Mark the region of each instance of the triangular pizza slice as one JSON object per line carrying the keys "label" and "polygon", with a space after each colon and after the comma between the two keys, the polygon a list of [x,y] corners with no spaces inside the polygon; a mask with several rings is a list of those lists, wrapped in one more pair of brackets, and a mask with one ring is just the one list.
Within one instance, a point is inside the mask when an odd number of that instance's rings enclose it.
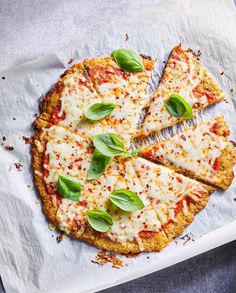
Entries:
{"label": "triangular pizza slice", "polygon": [[[84,62],[74,65],[65,72],[44,98],[42,102],[42,111],[40,118],[52,123],[63,127],[82,136],[90,137],[100,133],[110,132],[118,134],[124,142],[128,149],[130,141],[136,130],[141,110],[148,103],[149,98],[146,92],[152,69],[154,65],[154,61],[143,56],[143,60],[145,69],[143,72],[129,73],[122,71],[115,62],[111,56],[102,58],[86,59]],[[116,105],[111,115],[99,121],[94,121],[85,119],[85,114],[90,106],[97,103],[111,103]]]}
{"label": "triangular pizza slice", "polygon": [[161,223],[162,227],[170,241],[174,238],[182,233],[187,225],[188,225],[193,221],[195,214],[205,207],[208,201],[208,197],[214,190],[214,188],[201,183],[177,173],[167,167],[153,163],[142,158],[132,159],[133,165],[144,188],[144,192],[155,210],[158,218]]}
{"label": "triangular pizza slice", "polygon": [[170,98],[171,94],[177,94],[184,98],[189,103],[192,108],[194,113],[210,105],[218,102],[224,98],[223,92],[208,72],[202,65],[193,51],[189,49],[183,50],[180,45],[173,49],[168,61],[159,85],[158,87],[152,96],[152,101],[140,133],[144,136],[155,133],[163,129],[176,124],[187,118],[178,118],[168,112],[165,103],[166,100]]}
{"label": "triangular pizza slice", "polygon": [[233,179],[233,167],[236,162],[236,152],[233,143],[228,140],[230,132],[226,123],[222,115],[201,122],[195,126],[187,129],[167,140],[155,144],[145,149],[141,150],[141,154],[145,157],[154,161],[160,162],[170,167],[191,177],[196,178],[225,190],[229,187]]}

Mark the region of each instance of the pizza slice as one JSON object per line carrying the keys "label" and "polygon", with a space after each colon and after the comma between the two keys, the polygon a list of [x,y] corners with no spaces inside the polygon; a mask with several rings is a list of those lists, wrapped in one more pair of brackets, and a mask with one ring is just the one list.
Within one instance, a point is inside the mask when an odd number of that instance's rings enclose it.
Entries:
{"label": "pizza slice", "polygon": [[198,179],[202,181],[221,188],[225,190],[230,186],[234,176],[233,171],[233,167],[236,162],[236,152],[233,143],[228,140],[230,132],[226,123],[222,115],[201,122],[195,126],[187,129],[167,140],[155,144],[142,150],[140,154],[149,159],[162,163],[167,166],[172,168],[177,171]]}
{"label": "pizza slice", "polygon": [[144,188],[144,191],[154,209],[164,231],[170,241],[174,238],[182,233],[187,225],[188,225],[193,221],[195,214],[205,207],[207,204],[209,195],[214,191],[214,188],[188,178],[180,174],[176,173],[172,170],[164,166],[153,163],[142,158],[132,159],[133,165]]}
{"label": "pizza slice", "polygon": [[84,65],[99,95],[104,103],[114,103],[116,107],[108,119],[116,127],[118,134],[122,137],[124,141],[130,141],[136,132],[138,123],[142,109],[150,104],[150,98],[146,93],[148,83],[150,79],[152,70],[154,66],[154,62],[151,58],[141,54],[143,61],[145,70],[134,73],[125,72],[121,70],[112,57],[88,59],[84,61]]}
{"label": "pizza slice", "polygon": [[205,108],[210,105],[214,104],[225,98],[221,89],[210,75],[206,69],[202,66],[194,52],[191,49],[183,50],[180,45],[173,49],[165,68],[162,78],[158,87],[152,96],[152,101],[148,112],[142,127],[141,132],[136,134],[145,136],[149,135],[176,124],[186,119],[182,116],[179,117],[168,112],[166,105],[166,101],[170,98],[172,94],[177,94],[183,98],[192,108],[193,114],[200,110]]}

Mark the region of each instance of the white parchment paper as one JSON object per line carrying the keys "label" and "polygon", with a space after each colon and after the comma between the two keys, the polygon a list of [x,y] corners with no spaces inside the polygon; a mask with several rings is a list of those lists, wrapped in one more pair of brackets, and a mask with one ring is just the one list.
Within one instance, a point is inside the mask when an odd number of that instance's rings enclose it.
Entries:
{"label": "white parchment paper", "polygon": [[[231,97],[232,103],[221,103],[207,109],[203,116],[208,118],[218,114],[224,113],[232,132],[231,138],[236,140],[236,98],[236,15],[233,1],[201,0],[195,1],[148,1],[140,6],[136,5],[118,18],[114,15],[114,21],[101,29],[93,32],[83,39],[76,40],[68,46],[50,55],[14,68],[0,75],[0,166],[0,198],[1,202],[0,223],[0,272],[6,292],[58,292],[91,292],[123,282],[168,266],[220,245],[236,238],[236,180],[226,192],[216,191],[211,197],[208,205],[196,218],[193,224],[188,227],[186,233],[192,232],[195,241],[190,240],[185,246],[182,239],[172,243],[160,253],[150,253],[148,260],[145,253],[134,259],[123,258],[127,265],[119,270],[112,269],[110,265],[100,266],[91,263],[97,252],[96,248],[80,241],[66,238],[59,245],[55,239],[58,233],[48,229],[48,224],[41,209],[41,203],[37,204],[38,194],[33,183],[32,176],[30,147],[24,143],[22,136],[31,137],[33,133],[32,123],[38,110],[40,96],[46,93],[59,76],[68,66],[70,58],[77,60],[92,56],[103,56],[120,47],[127,47],[135,49],[157,59],[157,68],[154,73],[152,86],[157,84],[168,55],[172,47],[178,43],[202,52],[201,60],[219,82],[227,96]],[[16,167],[15,162],[23,165],[20,172]],[[10,151],[5,149],[6,146],[13,146],[14,150]],[[125,41],[125,32],[129,33],[129,40]]]}

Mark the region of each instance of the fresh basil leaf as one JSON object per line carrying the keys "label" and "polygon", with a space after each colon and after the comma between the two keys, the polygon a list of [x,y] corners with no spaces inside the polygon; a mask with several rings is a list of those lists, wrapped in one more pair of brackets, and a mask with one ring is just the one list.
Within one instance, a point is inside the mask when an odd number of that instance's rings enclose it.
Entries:
{"label": "fresh basil leaf", "polygon": [[113,204],[120,208],[120,209],[125,211],[132,212],[139,210],[145,207],[145,206],[139,196],[134,192],[129,190],[123,189],[117,189],[119,190],[114,190],[109,198]]}
{"label": "fresh basil leaf", "polygon": [[120,49],[113,51],[111,55],[115,60],[115,61],[122,70],[125,71],[133,73],[134,72],[143,71],[144,69],[143,60],[140,55],[136,52],[130,49],[126,48],[122,49]]}
{"label": "fresh basil leaf", "polygon": [[88,210],[86,214],[89,224],[94,230],[101,232],[107,232],[111,227],[113,223],[112,218],[108,213],[100,210]]}
{"label": "fresh basil leaf", "polygon": [[102,154],[108,157],[113,157],[117,155],[121,154],[125,152],[124,147],[124,145],[117,135],[113,133],[107,133],[105,134],[100,134],[93,137],[93,143],[96,149]]}
{"label": "fresh basil leaf", "polygon": [[174,93],[172,94],[171,94],[170,98],[165,101],[165,106],[168,112],[172,115],[178,118],[182,118],[191,119],[193,116],[192,112],[192,108],[188,102],[182,97],[179,95]]}
{"label": "fresh basil leaf", "polygon": [[92,157],[92,160],[89,167],[87,175],[87,179],[90,180],[94,180],[101,176],[105,171],[111,160],[111,158],[106,156],[95,150],[95,151]]}
{"label": "fresh basil leaf", "polygon": [[110,115],[116,106],[115,104],[109,103],[96,103],[90,106],[85,114],[85,117],[90,120],[96,120],[94,121],[100,120]]}
{"label": "fresh basil leaf", "polygon": [[74,201],[76,201],[78,202],[80,198],[81,189],[81,185],[79,181],[75,178],[70,176],[64,175],[59,175],[58,178],[57,187],[58,191],[62,197],[68,198]]}

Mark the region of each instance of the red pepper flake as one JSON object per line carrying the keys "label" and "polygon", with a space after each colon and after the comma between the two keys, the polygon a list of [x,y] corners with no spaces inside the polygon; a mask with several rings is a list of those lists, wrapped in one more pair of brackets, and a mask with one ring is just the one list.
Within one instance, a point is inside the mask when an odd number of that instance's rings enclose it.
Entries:
{"label": "red pepper flake", "polygon": [[92,263],[99,265],[103,265],[110,262],[111,264],[112,262],[112,268],[120,269],[124,264],[122,260],[116,256],[113,252],[108,252],[101,250],[99,251],[98,251],[97,255],[94,260],[91,260]]}
{"label": "red pepper flake", "polygon": [[32,144],[33,143],[33,139],[30,137],[28,137],[22,136],[23,141],[24,139],[25,144]]}
{"label": "red pepper flake", "polygon": [[22,169],[23,166],[20,161],[16,163],[14,163],[14,164],[18,172],[23,170]]}
{"label": "red pepper flake", "polygon": [[6,148],[5,149],[9,151],[13,151],[14,149],[14,147],[8,145],[4,147]]}
{"label": "red pepper flake", "polygon": [[70,64],[75,60],[71,58],[68,62],[68,64]]}
{"label": "red pepper flake", "polygon": [[5,78],[6,77],[2,76],[2,80],[5,80]]}
{"label": "red pepper flake", "polygon": [[186,141],[186,137],[182,134],[180,137],[185,141]]}

